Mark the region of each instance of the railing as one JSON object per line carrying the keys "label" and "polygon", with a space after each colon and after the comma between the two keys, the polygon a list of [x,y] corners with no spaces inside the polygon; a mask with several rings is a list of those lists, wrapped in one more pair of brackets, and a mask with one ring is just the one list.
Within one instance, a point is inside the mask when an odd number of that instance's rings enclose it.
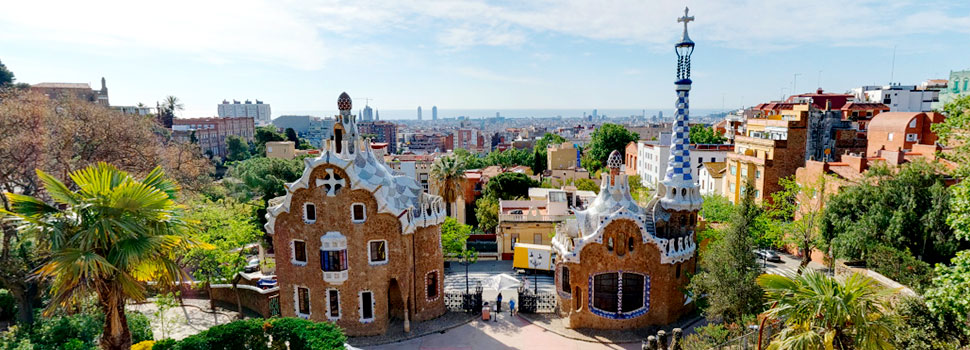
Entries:
{"label": "railing", "polygon": [[499,214],[499,222],[532,222],[536,221],[541,222],[554,222],[563,221],[570,217],[570,215],[540,215],[518,214]]}
{"label": "railing", "polygon": [[[709,350],[755,350],[759,349],[758,343],[759,335],[759,330],[753,325],[749,332],[720,344],[713,347]],[[761,345],[760,349],[767,349],[770,342],[770,338],[776,332],[775,328],[770,325],[766,325],[763,333],[761,335]]]}

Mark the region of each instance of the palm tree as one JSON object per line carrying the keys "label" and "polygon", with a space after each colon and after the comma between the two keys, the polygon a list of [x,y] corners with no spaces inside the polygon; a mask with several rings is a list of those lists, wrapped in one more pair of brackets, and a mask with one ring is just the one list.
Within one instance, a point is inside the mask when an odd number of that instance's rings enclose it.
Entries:
{"label": "palm tree", "polygon": [[169,95],[163,100],[162,106],[169,111],[172,115],[174,117],[176,111],[180,111],[184,110],[184,104],[181,103],[180,99],[173,95]]}
{"label": "palm tree", "polygon": [[871,278],[855,273],[841,280],[810,269],[800,275],[784,276],[764,273],[756,282],[764,289],[768,305],[773,305],[766,313],[767,317],[784,320],[785,328],[776,335],[769,346],[768,350],[875,349],[894,349],[889,328],[891,323],[887,300],[895,291],[880,286]]}
{"label": "palm tree", "polygon": [[453,212],[452,207],[463,192],[463,186],[465,182],[465,163],[456,156],[452,156],[442,157],[436,160],[431,167],[431,173],[432,187],[442,198],[448,204],[448,216],[453,216],[457,214]]}
{"label": "palm tree", "polygon": [[155,168],[144,179],[138,180],[104,162],[71,173],[70,177],[77,189],[73,192],[62,182],[39,170],[37,174],[54,205],[34,197],[11,193],[5,193],[11,204],[8,214],[14,217],[23,231],[36,236],[43,248],[49,251],[49,258],[38,270],[39,277],[49,279],[51,300],[48,311],[61,307],[69,307],[88,295],[95,294],[106,317],[100,342],[101,348],[114,350],[129,349],[132,341],[125,314],[126,300],[145,300],[145,281],[152,280],[164,285],[182,280],[184,274],[175,261],[177,253],[197,244],[187,236],[188,225],[181,219],[175,200],[177,185],[163,177],[162,168]]}

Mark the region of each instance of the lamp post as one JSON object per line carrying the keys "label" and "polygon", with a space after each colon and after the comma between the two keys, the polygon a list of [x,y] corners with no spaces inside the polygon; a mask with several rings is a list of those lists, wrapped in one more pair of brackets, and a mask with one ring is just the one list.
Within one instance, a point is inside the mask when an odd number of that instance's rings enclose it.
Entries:
{"label": "lamp post", "polygon": [[537,254],[534,252],[530,252],[529,257],[529,261],[533,268],[534,282],[534,291],[535,295],[538,295],[537,286],[537,269],[540,262],[541,262],[539,254]]}

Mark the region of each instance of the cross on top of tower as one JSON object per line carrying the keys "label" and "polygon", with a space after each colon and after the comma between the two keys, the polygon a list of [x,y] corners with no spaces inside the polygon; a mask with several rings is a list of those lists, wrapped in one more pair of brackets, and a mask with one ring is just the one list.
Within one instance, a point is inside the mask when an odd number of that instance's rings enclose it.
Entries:
{"label": "cross on top of tower", "polygon": [[690,41],[687,32],[687,26],[689,22],[694,21],[694,17],[692,16],[688,16],[689,8],[685,7],[685,11],[683,16],[677,19],[677,22],[681,22],[684,23],[683,40],[681,41],[686,42]]}

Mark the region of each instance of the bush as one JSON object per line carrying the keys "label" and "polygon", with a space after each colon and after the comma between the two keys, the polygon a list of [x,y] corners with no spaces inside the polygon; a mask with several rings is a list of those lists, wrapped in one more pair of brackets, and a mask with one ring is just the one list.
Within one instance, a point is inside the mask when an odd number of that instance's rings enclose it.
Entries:
{"label": "bush", "polygon": [[290,345],[289,350],[332,349],[343,349],[346,338],[340,328],[329,322],[318,323],[298,318],[279,318],[267,322],[266,331],[269,335],[273,337],[273,349],[286,349],[285,344],[288,341]]}
{"label": "bush", "polygon": [[15,299],[9,291],[5,289],[0,289],[0,320],[12,320],[15,316],[17,312],[17,304]]}
{"label": "bush", "polygon": [[174,350],[178,342],[170,338],[166,338],[155,342],[151,350]]}
{"label": "bush", "polygon": [[[151,326],[149,318],[144,314],[137,312],[126,312],[127,321],[132,337],[132,343],[141,343],[139,342],[154,340],[153,332]],[[146,348],[151,350],[151,347]]]}
{"label": "bush", "polygon": [[155,343],[155,342],[151,340],[147,340],[145,341],[137,342],[132,345],[131,350],[152,350]]}
{"label": "bush", "polygon": [[33,349],[97,349],[95,339],[102,333],[104,316],[99,313],[95,314],[82,313],[73,315],[48,318],[39,318],[29,336],[34,345]]}
{"label": "bush", "polygon": [[[216,326],[197,334],[178,341],[167,339],[156,342],[151,350],[251,350],[288,349],[293,350],[342,349],[346,338],[338,327],[330,323],[318,323],[306,320],[294,318],[276,318],[271,320],[255,319],[236,321]],[[271,345],[269,341],[270,337],[274,338]],[[289,341],[289,348],[285,345]]]}
{"label": "bush", "polygon": [[880,245],[873,249],[868,256],[866,261],[869,268],[893,280],[917,290],[921,290],[930,283],[934,275],[932,267],[927,263],[916,259],[908,252],[902,251],[889,247]]}
{"label": "bush", "polygon": [[922,299],[914,297],[904,297],[895,306],[895,319],[893,331],[894,337],[893,341],[898,349],[918,350],[957,349],[962,345],[967,345],[970,340],[963,334],[958,321],[946,315],[936,315],[930,310]]}

